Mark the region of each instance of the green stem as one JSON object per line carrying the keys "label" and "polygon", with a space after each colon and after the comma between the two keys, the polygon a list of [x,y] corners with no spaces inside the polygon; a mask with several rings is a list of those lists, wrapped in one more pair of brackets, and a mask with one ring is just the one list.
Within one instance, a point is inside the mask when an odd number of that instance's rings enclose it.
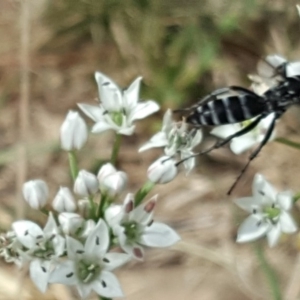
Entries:
{"label": "green stem", "polygon": [[264,250],[263,249],[260,243],[256,243],[255,245],[255,249],[257,257],[260,263],[262,271],[264,272],[266,277],[269,282],[269,284],[273,297],[274,300],[282,300],[282,297],[281,292],[279,287],[279,283],[276,275],[273,269],[268,262],[265,256]]}
{"label": "green stem", "polygon": [[275,141],[276,141],[283,144],[291,147],[300,150],[300,143],[294,142],[284,138],[276,138]]}
{"label": "green stem", "polygon": [[78,170],[78,165],[76,155],[74,151],[69,151],[68,153],[69,165],[70,171],[73,181],[75,181],[77,177],[79,171]]}
{"label": "green stem", "polygon": [[117,160],[118,155],[121,143],[121,137],[123,137],[119,134],[116,134],[113,148],[110,161],[114,166]]}
{"label": "green stem", "polygon": [[96,213],[95,204],[93,200],[93,197],[91,196],[88,197],[90,207],[89,208],[89,216],[91,219],[95,219],[93,218],[96,217]]}
{"label": "green stem", "polygon": [[99,300],[112,300],[112,298],[108,298],[99,296],[99,298],[98,296]]}
{"label": "green stem", "polygon": [[96,215],[98,219],[103,218],[104,216],[104,209],[106,202],[106,198],[107,198],[105,194],[101,194],[101,200],[98,207],[97,213]]}
{"label": "green stem", "polygon": [[135,207],[139,205],[147,195],[152,189],[153,188],[155,184],[153,182],[147,181],[138,191],[135,196]]}

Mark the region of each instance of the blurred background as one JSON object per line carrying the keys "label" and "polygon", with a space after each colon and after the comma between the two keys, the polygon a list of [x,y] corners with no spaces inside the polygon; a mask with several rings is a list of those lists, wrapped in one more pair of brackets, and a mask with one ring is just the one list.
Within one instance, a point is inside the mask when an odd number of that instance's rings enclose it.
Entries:
{"label": "blurred background", "polygon": [[[257,61],[269,54],[278,53],[292,60],[300,60],[300,20],[296,7],[297,1],[267,0],[222,1],[217,0],[18,0],[0,0],[0,7],[0,194],[0,227],[6,231],[15,219],[28,218],[43,223],[43,216],[29,209],[19,196],[23,181],[37,178],[46,179],[53,197],[61,185],[71,185],[66,154],[59,147],[59,129],[68,110],[75,109],[78,102],[94,103],[98,95],[93,73],[98,70],[113,78],[120,86],[125,87],[137,76],[143,75],[142,99],[155,99],[161,106],[161,112],[138,123],[136,134],[124,139],[117,167],[129,173],[130,180],[129,191],[135,192],[145,180],[147,168],[162,152],[153,150],[137,155],[137,149],[160,128],[162,116],[167,108],[173,109],[187,107],[214,89],[229,85],[249,86],[248,73],[255,73]],[[267,144],[230,197],[225,194],[246,162],[249,152],[237,157],[226,147],[198,159],[197,168],[187,178],[183,173],[173,183],[155,188],[154,193],[160,193],[156,219],[166,222],[178,231],[183,241],[171,249],[149,250],[144,263],[131,263],[117,272],[128,300],[184,299],[226,300],[245,299],[273,299],[265,272],[269,270],[262,262],[260,248],[251,244],[237,245],[235,239],[237,227],[245,216],[232,203],[232,199],[250,194],[253,175],[258,171],[279,188],[300,191],[299,151],[275,142]],[[300,246],[297,236],[283,238],[281,244],[274,249],[267,249],[265,255],[277,274],[284,299],[299,299],[300,281],[300,258],[297,254]],[[9,265],[1,261],[0,276],[0,299],[41,299],[62,300],[77,299],[76,291],[58,285],[52,286],[45,295],[39,293],[28,278]],[[103,160],[109,158],[113,135],[106,133],[99,136],[91,136],[87,145],[79,154],[81,168],[96,171]],[[299,142],[300,110],[296,107],[290,109],[277,125],[277,135]],[[204,148],[214,140],[207,135]]]}

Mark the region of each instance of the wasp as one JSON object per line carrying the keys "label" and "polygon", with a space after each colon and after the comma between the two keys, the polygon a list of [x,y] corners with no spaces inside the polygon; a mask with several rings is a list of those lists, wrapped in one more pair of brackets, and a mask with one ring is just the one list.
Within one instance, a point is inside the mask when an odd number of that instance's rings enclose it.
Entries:
{"label": "wasp", "polygon": [[[258,67],[258,72],[259,76],[253,76],[249,77],[254,81],[254,85],[264,87],[264,91],[260,94],[249,89],[238,86],[231,86],[218,89],[203,98],[196,104],[186,109],[178,110],[187,114],[185,121],[190,124],[196,127],[209,126],[213,126],[237,123],[249,120],[248,125],[235,133],[222,140],[217,141],[213,146],[205,150],[195,154],[196,155],[204,154],[228,144],[232,139],[243,135],[254,129],[259,123],[263,119],[269,115],[275,114],[268,128],[262,141],[250,155],[248,161],[227,193],[230,194],[247,169],[251,162],[259,153],[270,138],[274,129],[276,122],[285,112],[289,107],[295,104],[300,104],[300,62],[289,62],[284,58],[278,55],[271,55],[266,57],[265,61],[269,68]],[[272,73],[269,72],[272,68]]]}

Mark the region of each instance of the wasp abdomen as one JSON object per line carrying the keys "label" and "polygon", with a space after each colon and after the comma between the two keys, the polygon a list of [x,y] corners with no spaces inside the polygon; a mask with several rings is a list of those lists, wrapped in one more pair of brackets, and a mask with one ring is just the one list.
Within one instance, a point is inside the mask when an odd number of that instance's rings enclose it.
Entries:
{"label": "wasp abdomen", "polygon": [[251,94],[247,95],[232,96],[228,96],[220,99],[214,99],[202,105],[197,106],[193,111],[187,118],[186,121],[193,124],[198,125],[219,125],[235,123],[244,121],[252,118],[264,112],[266,108],[264,99],[257,95],[258,96]]}

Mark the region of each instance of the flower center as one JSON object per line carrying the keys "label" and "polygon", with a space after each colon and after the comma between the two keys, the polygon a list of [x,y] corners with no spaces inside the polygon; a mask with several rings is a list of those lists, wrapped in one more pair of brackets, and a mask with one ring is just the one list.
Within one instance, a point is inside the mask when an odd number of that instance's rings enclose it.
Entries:
{"label": "flower center", "polygon": [[39,241],[38,238],[36,244],[39,247],[33,253],[33,255],[39,258],[48,259],[55,255],[55,252],[53,244],[53,238],[56,236],[54,235],[47,239],[48,240],[44,239],[44,238]]}
{"label": "flower center", "polygon": [[97,278],[98,278],[101,271],[101,267],[97,264],[95,264],[85,260],[80,260],[77,264],[77,275],[83,283],[89,283],[93,281]]}
{"label": "flower center", "polygon": [[267,207],[263,209],[265,210],[263,210],[266,215],[267,219],[268,217],[269,219],[274,221],[278,217],[280,213],[280,209],[275,207],[276,206],[271,206],[273,207]]}
{"label": "flower center", "polygon": [[116,125],[121,126],[123,122],[123,114],[120,112],[111,112],[110,114],[113,121]]}
{"label": "flower center", "polygon": [[132,221],[132,222],[123,223],[122,225],[125,229],[125,234],[129,242],[134,242],[138,240],[140,236],[140,232],[138,224],[136,222]]}

